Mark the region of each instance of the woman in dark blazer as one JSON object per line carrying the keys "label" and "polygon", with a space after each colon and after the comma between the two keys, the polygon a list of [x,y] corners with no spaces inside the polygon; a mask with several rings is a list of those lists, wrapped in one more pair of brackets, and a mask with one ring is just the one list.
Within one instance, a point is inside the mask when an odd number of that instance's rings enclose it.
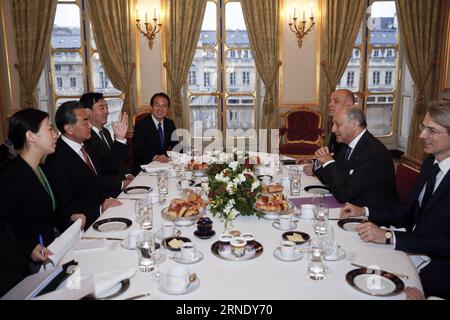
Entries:
{"label": "woman in dark blazer", "polygon": [[0,218],[10,226],[21,249],[23,256],[30,262],[38,262],[47,259],[49,252],[44,249],[40,255],[41,250],[37,250],[38,255],[32,257],[31,254],[39,243],[39,236],[42,235],[44,246],[49,245],[55,238],[55,211],[57,204],[51,187],[40,165],[43,158],[55,150],[57,136],[53,129],[47,113],[34,109],[25,109],[16,113],[10,118],[8,138],[13,144],[19,155],[4,168],[0,174]]}

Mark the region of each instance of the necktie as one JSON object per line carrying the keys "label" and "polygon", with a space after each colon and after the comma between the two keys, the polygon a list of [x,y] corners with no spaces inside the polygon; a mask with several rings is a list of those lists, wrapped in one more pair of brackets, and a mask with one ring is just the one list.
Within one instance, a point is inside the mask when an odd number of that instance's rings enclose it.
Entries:
{"label": "necktie", "polygon": [[81,151],[85,162],[89,168],[95,175],[97,174],[95,169],[88,155],[88,154],[85,149],[83,145],[81,148]]}
{"label": "necktie", "polygon": [[103,131],[103,129],[101,129],[100,128],[99,133],[101,139],[108,148],[109,150],[110,146],[107,140]]}
{"label": "necktie", "polygon": [[422,201],[420,208],[421,210],[419,211],[423,211],[423,210],[426,206],[432,196],[434,190],[436,178],[436,176],[440,170],[440,169],[437,163],[433,165],[433,170],[427,181],[425,192]]}
{"label": "necktie", "polygon": [[158,123],[158,133],[161,145],[161,148],[165,147],[164,146],[164,140],[163,131],[161,125],[161,123]]}
{"label": "necktie", "polygon": [[347,165],[351,154],[352,148],[348,146],[347,147],[345,154],[345,164]]}

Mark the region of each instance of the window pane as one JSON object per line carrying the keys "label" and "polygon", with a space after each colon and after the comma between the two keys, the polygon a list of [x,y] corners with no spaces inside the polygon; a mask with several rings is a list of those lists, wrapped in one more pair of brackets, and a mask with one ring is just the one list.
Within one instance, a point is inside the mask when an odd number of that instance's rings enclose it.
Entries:
{"label": "window pane", "polygon": [[374,135],[378,136],[383,135],[387,135],[391,134],[392,130],[392,120],[393,100],[393,96],[389,95],[374,95],[368,97],[367,104],[367,114],[368,130]]}
{"label": "window pane", "polygon": [[388,54],[395,56],[397,51],[393,49],[386,50],[376,49],[371,52],[369,60],[369,91],[374,92],[392,92],[395,88],[395,84],[396,80],[395,78],[397,65],[396,62],[397,61],[395,57],[387,57]]}
{"label": "window pane", "polygon": [[205,129],[218,128],[217,109],[217,104],[218,102],[216,96],[191,96],[189,100],[190,110],[190,128],[191,132],[195,132],[195,134],[199,134],[200,126],[202,129],[201,133],[203,133]]}
{"label": "window pane", "polygon": [[111,82],[108,78],[99,58],[99,54],[95,53],[92,57],[93,78],[94,88],[94,92],[100,92],[107,96],[116,96],[121,94],[121,92],[113,86]]}
{"label": "window pane", "polygon": [[216,5],[214,2],[208,1],[207,4],[204,18],[201,30],[201,34],[198,45],[199,47],[208,46],[216,46],[217,42],[217,18]]}
{"label": "window pane", "polygon": [[227,129],[250,129],[254,128],[254,108],[255,100],[253,96],[230,96],[227,100]]}
{"label": "window pane", "polygon": [[95,39],[91,23],[90,26],[90,35],[91,43],[91,47],[93,50],[97,50]]}
{"label": "window pane", "polygon": [[58,4],[57,7],[54,26],[52,34],[51,44],[54,49],[77,49],[81,48],[80,21],[80,11],[78,6],[73,4]]}
{"label": "window pane", "polygon": [[188,77],[189,91],[196,93],[205,92],[213,93],[217,91],[217,51],[214,49],[197,49],[194,58],[193,63],[189,72]]}
{"label": "window pane", "polygon": [[396,45],[398,40],[398,23],[396,15],[395,1],[375,1],[371,7],[371,15],[368,21],[368,27],[370,31],[370,44],[373,46],[379,46]]}
{"label": "window pane", "polygon": [[256,75],[256,71],[253,58],[251,58],[251,51],[246,49],[244,50],[238,49],[240,50],[228,50],[226,53],[226,66],[227,92],[240,92],[253,92],[255,89]]}
{"label": "window pane", "polygon": [[360,61],[361,63],[360,50],[358,49],[353,49],[351,55],[349,62],[345,71],[342,77],[337,86],[337,89],[348,89],[356,93],[359,89]]}
{"label": "window pane", "polygon": [[241,6],[240,2],[230,2],[226,4],[226,13],[225,11],[226,18],[226,22],[225,26],[226,30],[226,42],[227,46],[232,47],[250,47],[248,36]]}
{"label": "window pane", "polygon": [[62,52],[53,55],[54,73],[53,78],[55,85],[55,91],[57,95],[62,96],[74,96],[81,95],[84,91],[83,75],[82,58],[80,54],[75,52]]}

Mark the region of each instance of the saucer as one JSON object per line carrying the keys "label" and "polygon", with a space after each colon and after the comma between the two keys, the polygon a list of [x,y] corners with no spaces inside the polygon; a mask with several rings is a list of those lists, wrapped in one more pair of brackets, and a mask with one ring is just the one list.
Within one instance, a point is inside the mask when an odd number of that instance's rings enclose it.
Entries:
{"label": "saucer", "polygon": [[177,288],[175,289],[168,286],[168,281],[167,276],[163,276],[158,282],[158,289],[162,292],[166,294],[173,295],[178,295],[187,294],[192,292],[199,288],[200,282],[199,278],[197,277],[195,281],[191,283],[185,288]]}
{"label": "saucer", "polygon": [[298,226],[297,225],[295,222],[291,222],[290,228],[286,229],[282,229],[280,226],[279,222],[273,222],[272,225],[274,228],[282,231],[289,231],[294,229]]}
{"label": "saucer", "polygon": [[135,250],[137,249],[137,245],[135,242],[134,246],[131,246],[129,242],[129,239],[127,238],[121,241],[121,246],[126,249],[131,250]]}
{"label": "saucer", "polygon": [[196,251],[194,258],[190,260],[186,259],[182,257],[181,252],[177,252],[173,257],[173,261],[174,260],[179,263],[184,264],[194,264],[203,260],[204,255],[199,251]]}
{"label": "saucer", "polygon": [[196,230],[195,232],[194,230],[194,235],[201,239],[208,239],[212,237],[216,234],[216,233],[213,229],[211,233],[204,235],[206,234],[202,234],[198,232],[198,230]]}
{"label": "saucer", "polygon": [[338,261],[344,259],[346,256],[346,251],[340,247],[338,249],[338,255],[334,256],[325,256],[325,258],[323,258],[327,261]]}
{"label": "saucer", "polygon": [[300,260],[303,258],[303,253],[297,250],[294,250],[294,255],[291,257],[283,257],[281,254],[280,247],[277,247],[273,253],[274,257],[281,261],[292,262]]}

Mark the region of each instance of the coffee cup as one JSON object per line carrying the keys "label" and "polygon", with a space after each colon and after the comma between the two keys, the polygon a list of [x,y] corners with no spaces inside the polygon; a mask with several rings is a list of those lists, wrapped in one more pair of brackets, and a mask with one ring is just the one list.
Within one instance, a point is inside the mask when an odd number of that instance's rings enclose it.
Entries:
{"label": "coffee cup", "polygon": [[181,256],[184,260],[190,261],[194,259],[195,258],[196,250],[195,244],[191,242],[184,242],[180,248]]}
{"label": "coffee cup", "polygon": [[302,218],[312,219],[315,217],[314,214],[314,206],[311,204],[304,204],[300,206],[301,214]]}
{"label": "coffee cup", "polygon": [[280,229],[287,230],[291,228],[292,219],[291,215],[280,215],[279,218],[279,223]]}
{"label": "coffee cup", "polygon": [[190,185],[190,181],[188,180],[181,180],[180,183],[182,189],[188,188]]}
{"label": "coffee cup", "polygon": [[165,223],[162,227],[163,234],[165,238],[173,236],[175,232],[174,224],[170,222],[169,223]]}
{"label": "coffee cup", "polygon": [[237,238],[233,238],[230,242],[231,250],[234,256],[238,257],[243,257],[245,254],[245,250],[247,245],[247,241],[244,239],[240,237],[235,237]]}
{"label": "coffee cup", "polygon": [[292,241],[282,241],[280,245],[280,253],[282,257],[287,258],[291,258],[294,256],[296,244]]}
{"label": "coffee cup", "polygon": [[129,233],[128,234],[128,244],[129,248],[136,248],[138,236],[140,232],[140,230],[134,229],[132,231],[131,229]]}
{"label": "coffee cup", "polygon": [[167,284],[170,289],[176,291],[180,291],[186,289],[189,284],[189,270],[184,266],[179,265],[175,265],[168,270],[167,275]]}

